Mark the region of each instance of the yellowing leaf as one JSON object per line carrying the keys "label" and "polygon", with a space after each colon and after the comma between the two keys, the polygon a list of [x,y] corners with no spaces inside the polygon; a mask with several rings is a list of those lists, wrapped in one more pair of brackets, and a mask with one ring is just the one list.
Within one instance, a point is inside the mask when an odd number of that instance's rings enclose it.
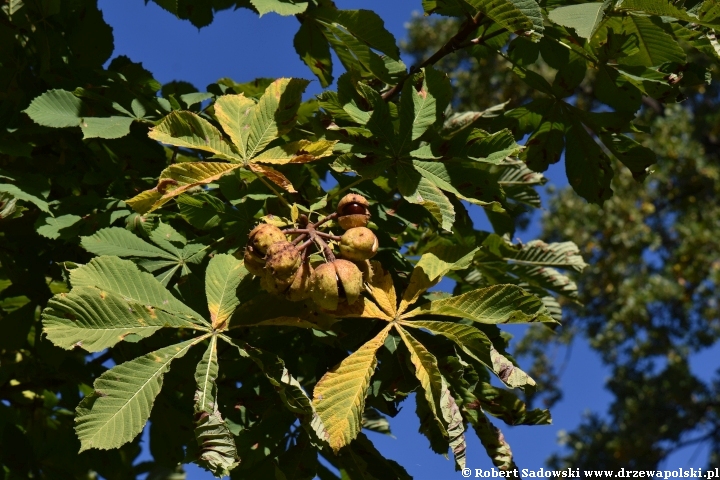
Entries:
{"label": "yellowing leaf", "polygon": [[164,170],[161,174],[157,185],[154,189],[143,192],[126,201],[133,209],[142,214],[147,213],[159,208],[173,198],[193,187],[213,182],[229,172],[241,167],[243,164],[237,164],[206,162],[185,162],[172,165]]}
{"label": "yellowing leaf", "polygon": [[210,123],[194,113],[187,111],[176,111],[169,114],[156,126],[149,131],[148,136],[163,143],[180,147],[197,149],[213,153],[220,158],[231,161],[239,161],[243,159],[234,152],[230,146],[223,138],[221,132]]}
{"label": "yellowing leaf", "polygon": [[274,164],[303,163],[308,163],[332,155],[333,148],[337,141],[322,140],[314,142],[307,140],[300,140],[269,149],[254,158],[252,161],[256,162]]}
{"label": "yellowing leaf", "polygon": [[315,386],[313,403],[329,434],[328,442],[332,449],[336,452],[356,438],[362,426],[362,415],[368,388],[377,363],[376,352],[383,344],[391,326],[390,324],[375,337],[366,343],[337,366],[325,374]]}
{"label": "yellowing leaf", "polygon": [[368,284],[368,288],[372,296],[385,314],[394,319],[397,314],[397,298],[391,275],[383,269],[379,261],[371,261],[373,274]]}
{"label": "yellowing leaf", "polygon": [[236,291],[241,281],[248,273],[244,267],[243,262],[228,254],[222,254],[212,257],[206,272],[206,292],[212,327],[217,330],[222,330],[227,327],[227,322],[240,303]]}
{"label": "yellowing leaf", "polygon": [[280,172],[270,167],[260,165],[258,164],[252,163],[248,165],[251,170],[257,174],[261,175],[290,193],[297,193],[289,179]]}
{"label": "yellowing leaf", "polygon": [[411,275],[409,284],[403,295],[400,305],[399,310],[402,313],[413,303],[429,288],[438,283],[443,276],[450,271],[467,268],[471,263],[477,248],[470,250],[467,247],[457,246],[446,248],[440,248],[435,251],[429,252],[423,255],[416,265]]}
{"label": "yellowing leaf", "polygon": [[243,158],[247,160],[246,152],[247,140],[250,130],[250,121],[252,110],[255,106],[255,101],[240,94],[238,95],[225,95],[218,97],[214,105],[215,116],[225,132],[229,135],[235,145]]}
{"label": "yellowing leaf", "polygon": [[379,308],[375,303],[370,300],[363,297],[360,297],[353,305],[341,304],[338,309],[332,312],[332,315],[339,318],[351,318],[356,317],[380,319],[388,321],[392,321],[395,317],[390,316]]}
{"label": "yellowing leaf", "polygon": [[515,285],[495,285],[490,287],[474,290],[461,295],[434,301],[423,305],[403,315],[402,319],[423,315],[443,315],[460,318],[467,318],[475,322],[490,324],[543,322],[557,323],[551,316],[540,299]]}

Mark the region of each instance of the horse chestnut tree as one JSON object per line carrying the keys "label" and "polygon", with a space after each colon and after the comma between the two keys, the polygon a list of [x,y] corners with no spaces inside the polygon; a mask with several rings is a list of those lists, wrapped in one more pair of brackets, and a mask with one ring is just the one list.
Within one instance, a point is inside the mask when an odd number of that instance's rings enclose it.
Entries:
{"label": "horse chestnut tree", "polygon": [[[489,415],[512,425],[549,424],[549,411],[528,408],[516,392],[535,388],[535,382],[514,362],[502,324],[540,322],[555,326],[561,319],[559,296],[576,299],[575,283],[561,270],[581,271],[585,265],[573,243],[511,242],[517,218],[541,204],[536,187],[546,182],[541,172],[564,153],[569,182],[581,197],[600,204],[612,195],[610,152],[640,179],[647,175],[654,155],[627,134],[643,131],[632,122],[644,96],[670,103],[707,78],[702,64],[685,64],[684,46],[715,54],[720,16],[711,0],[696,2],[688,9],[659,0],[587,3],[516,0],[422,2],[425,13],[459,18],[457,32],[436,52],[410,69],[402,62],[396,40],[371,10],[343,10],[327,0],[233,2],[209,0],[193,8],[157,1],[165,8],[201,27],[230,5],[298,17],[294,48],[326,91],[303,101],[307,80],[297,78],[257,79],[243,84],[225,78],[196,93],[177,83],[163,87],[141,66],[122,56],[104,66],[112,50],[112,34],[93,0],[79,0],[55,9],[53,2],[11,2],[2,8],[0,30],[13,55],[0,55],[11,88],[0,134],[0,217],[7,225],[1,259],[4,311],[13,307],[12,327],[0,337],[0,422],[19,425],[2,429],[0,461],[5,462],[6,446],[53,437],[59,447],[35,446],[29,465],[19,461],[2,463],[8,478],[84,478],[97,471],[106,478],[182,475],[183,463],[196,462],[219,476],[230,474],[233,479],[337,477],[318,461],[323,457],[347,478],[410,478],[406,470],[377,451],[362,429],[387,433],[403,402],[413,402],[432,451],[452,455],[456,469],[465,468],[466,435],[477,435],[493,463],[503,471],[518,469],[509,445]],[[453,112],[453,85],[437,63],[462,48],[479,57],[497,54],[537,97],[525,106],[508,101],[479,112]],[[135,463],[140,435],[149,420],[153,462]],[[585,110],[571,101],[576,87],[594,93],[602,111]],[[493,231],[477,230],[469,216],[472,209],[487,216]],[[456,281],[452,293],[432,290],[444,276]],[[332,48],[343,68],[333,65]]]}

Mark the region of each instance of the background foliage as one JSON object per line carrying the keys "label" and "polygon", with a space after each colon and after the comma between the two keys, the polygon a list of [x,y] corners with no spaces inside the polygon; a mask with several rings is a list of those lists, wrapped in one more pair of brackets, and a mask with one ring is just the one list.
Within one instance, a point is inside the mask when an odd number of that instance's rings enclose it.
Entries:
{"label": "background foliage", "polygon": [[[417,408],[432,449],[445,454],[452,445],[458,465],[463,463],[458,423],[473,427],[499,468],[515,466],[510,451],[484,413],[516,425],[549,422],[548,411],[528,410],[512,392],[492,385],[484,363],[510,386],[533,385],[505,351],[508,336],[492,325],[465,330],[487,341],[482,348],[453,349],[451,343],[419,331],[412,341],[400,326],[392,334],[377,321],[318,319],[311,304],[301,320],[312,318],[312,330],[282,324],[254,329],[247,325],[283,316],[282,301],[269,297],[248,303],[259,287],[232,256],[260,216],[291,222],[298,211],[331,211],[341,192],[351,188],[369,198],[382,249],[377,257],[391,274],[367,299],[404,289],[422,274],[428,287],[446,273],[458,282],[456,299],[496,284],[518,284],[542,299],[543,320],[561,319],[559,299],[580,300],[591,310],[578,309],[560,342],[577,333],[588,335],[615,370],[612,426],[595,419],[570,436],[578,447],[560,464],[653,466],[699,424],[708,426],[701,439],[717,442],[717,391],[688,375],[686,355],[715,341],[717,316],[712,201],[715,193],[713,91],[707,88],[706,56],[718,52],[713,30],[720,13],[714,3],[627,2],[568,5],[513,2],[424,2],[425,11],[461,19],[415,24],[407,50],[418,57],[408,81],[395,41],[372,12],[340,12],[327,5],[262,0],[251,2],[158,2],[162,7],[200,27],[209,24],[218,10],[237,6],[298,17],[301,23],[294,47],[324,87],[337,77],[337,90],[300,104],[301,81],[271,84],[288,95],[286,120],[264,94],[272,79],[241,84],[225,79],[198,93],[182,82],[161,85],[140,65],[120,56],[103,68],[112,51],[112,34],[94,2],[6,2],[3,6],[2,49],[2,158],[2,323],[0,381],[0,459],[7,478],[133,477],[149,470],[154,478],[169,478],[181,462],[198,461],[219,474],[236,465],[232,478],[335,476],[315,461],[318,427],[307,395],[325,372],[372,338],[386,339],[374,346],[380,367],[369,388],[363,426],[382,432],[406,394],[421,388]],[[106,450],[82,448],[73,429],[76,404],[78,435],[109,398],[103,395],[107,364],[127,362],[134,368],[154,368],[158,394],[153,410],[131,416],[132,432],[102,436]],[[548,224],[548,241],[575,240],[593,266],[581,289],[554,268],[581,271],[585,264],[571,243],[512,245],[509,236],[539,202],[535,187],[545,182],[540,172],[563,154],[573,192],[557,197]],[[276,130],[268,146],[280,148],[266,165],[235,149],[242,144],[222,121],[217,102],[238,94],[266,106]],[[382,457],[361,433],[337,458],[326,449],[320,453],[348,476],[403,477],[402,467]],[[203,293],[216,275],[236,279],[238,314],[224,344]],[[551,331],[544,327],[522,347],[538,356],[537,372],[546,389],[553,386],[552,366],[542,360]],[[129,301],[131,309],[150,305],[169,316],[145,331],[119,320]],[[81,309],[91,330],[98,318],[119,322],[125,341],[85,331],[76,339]],[[147,190],[153,200],[190,176],[176,200],[149,214],[149,204],[125,201]],[[150,415],[152,462],[135,465],[139,430]],[[472,203],[484,207],[496,232],[474,231],[466,211]],[[306,164],[295,161],[302,141],[333,145],[333,155],[317,154]],[[112,278],[129,279],[160,296],[133,297]],[[115,295],[116,307],[103,318],[91,302],[104,294]],[[659,165],[642,193],[635,187],[655,159],[652,151],[662,154]],[[690,96],[690,110],[661,107],[683,94]],[[178,357],[169,373],[145,359]],[[661,425],[637,415],[638,410],[676,419]],[[454,315],[484,322],[493,315],[466,310]],[[439,395],[458,401],[457,407],[434,409]],[[330,171],[339,185],[327,193],[320,182]],[[673,402],[655,394],[679,383]],[[232,173],[221,178],[207,173],[213,164]],[[208,345],[185,354],[185,347],[207,339]],[[469,322],[442,319],[459,332]],[[600,214],[576,195],[605,206]],[[330,47],[348,74],[331,64]],[[657,408],[637,404],[638,398],[655,399]],[[279,303],[265,318],[256,310]],[[206,391],[186,381],[191,372]],[[191,340],[191,330],[210,332]],[[105,272],[87,280],[91,268]]]}

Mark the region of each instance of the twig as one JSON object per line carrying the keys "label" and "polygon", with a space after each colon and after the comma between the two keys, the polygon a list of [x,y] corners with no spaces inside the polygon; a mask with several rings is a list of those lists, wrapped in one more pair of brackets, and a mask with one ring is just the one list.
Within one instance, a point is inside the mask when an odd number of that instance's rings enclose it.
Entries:
{"label": "twig", "polygon": [[329,262],[333,262],[335,261],[335,257],[332,251],[324,240],[318,236],[317,235],[314,239],[318,245],[320,247],[321,247],[326,258]]}
{"label": "twig", "polygon": [[291,204],[283,197],[281,195],[269,182],[265,180],[262,176],[255,172],[253,172],[279,199],[280,199],[283,204],[289,208],[292,208]]}
{"label": "twig", "polygon": [[406,79],[411,76],[422,68],[434,64],[447,55],[456,51],[462,47],[462,43],[478,25],[481,21],[484,15],[480,12],[470,19],[466,20],[461,26],[458,32],[452,37],[438,50],[432,55],[418,65],[411,67],[409,72],[394,86],[382,95],[383,100],[388,101],[400,91]]}
{"label": "twig", "polygon": [[340,236],[334,235],[327,233],[318,231],[316,234],[321,237],[337,241],[340,241],[342,237]]}
{"label": "twig", "polygon": [[316,228],[330,220],[334,219],[338,216],[337,212],[335,212],[327,216],[321,220],[314,225],[315,227]]}

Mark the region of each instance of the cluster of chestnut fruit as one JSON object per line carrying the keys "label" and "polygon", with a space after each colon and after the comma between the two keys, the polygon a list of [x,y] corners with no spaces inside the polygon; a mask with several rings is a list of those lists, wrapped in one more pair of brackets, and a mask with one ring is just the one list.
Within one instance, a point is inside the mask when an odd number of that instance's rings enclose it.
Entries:
{"label": "cluster of chestnut fruit", "polygon": [[[254,228],[249,235],[249,240],[244,253],[244,263],[248,271],[260,278],[262,287],[268,292],[284,296],[292,301],[301,301],[310,298],[323,309],[334,311],[345,301],[349,306],[357,301],[363,288],[364,279],[370,274],[370,265],[368,260],[376,254],[379,240],[367,226],[370,216],[367,199],[357,194],[348,194],[339,201],[337,211],[312,224],[303,214],[298,220],[298,228],[281,229],[275,226],[263,223]],[[341,237],[319,230],[333,220],[345,231]],[[324,261],[310,264],[311,247],[323,253]],[[337,242],[340,259],[336,257],[329,245],[330,241]]]}

